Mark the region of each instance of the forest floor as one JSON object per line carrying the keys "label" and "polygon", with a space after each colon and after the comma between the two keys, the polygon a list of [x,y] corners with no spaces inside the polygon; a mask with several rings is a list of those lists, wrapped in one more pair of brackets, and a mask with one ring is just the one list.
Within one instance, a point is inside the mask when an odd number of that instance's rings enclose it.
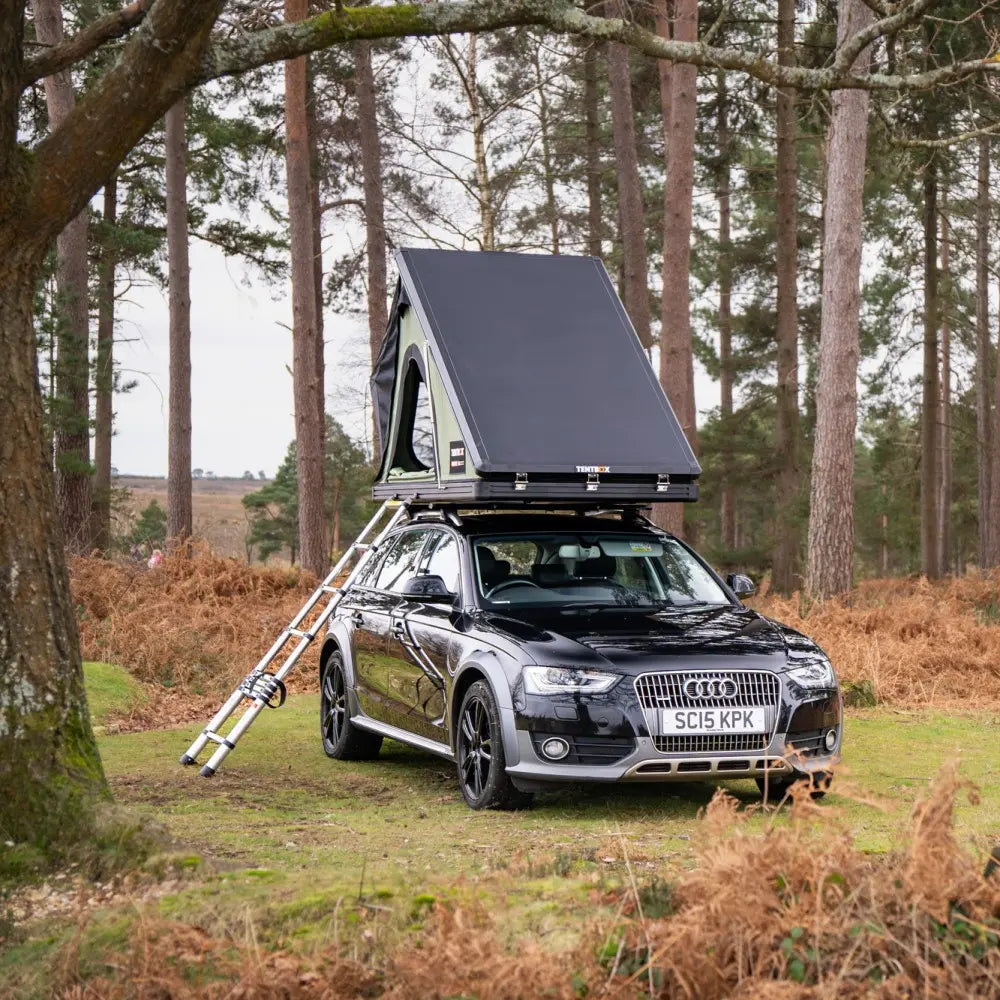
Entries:
{"label": "forest floor", "polygon": [[[479,914],[502,949],[530,939],[551,954],[574,948],[597,926],[611,936],[639,900],[648,920],[670,911],[674,887],[697,869],[712,831],[702,817],[714,790],[704,785],[579,788],[539,795],[534,808],[522,813],[472,813],[460,798],[452,765],[389,741],[375,762],[351,763],[328,761],[319,744],[316,694],[293,695],[282,710],[263,716],[217,776],[209,781],[175,763],[198,730],[197,726],[109,734],[104,725],[142,694],[127,673],[106,665],[87,665],[88,690],[105,768],[117,801],[145,824],[164,827],[177,850],[149,863],[143,876],[93,885],[77,875],[28,886],[8,899],[9,946],[0,953],[0,996],[44,997],[78,988],[114,996],[119,972],[135,964],[137,947],[148,956],[151,934],[183,935],[192,926],[201,939],[283,956],[302,977],[330,949],[372,970],[423,939],[430,910]],[[817,857],[844,838],[861,864],[892,858],[910,841],[910,816],[944,764],[957,760],[961,776],[981,789],[975,804],[959,793],[953,818],[957,850],[981,867],[1000,832],[1000,722],[996,713],[874,708],[852,710],[846,721],[845,768],[833,792],[804,819],[793,819],[790,809],[764,811],[751,781],[729,782],[739,836],[753,840],[813,838]],[[167,969],[194,990],[216,961],[207,948],[177,939],[171,947],[188,947],[187,968]]]}
{"label": "forest floor", "polygon": [[311,671],[296,673],[287,705],[263,715],[216,777],[206,781],[176,761],[226,693],[299,606],[313,581],[288,570],[250,568],[225,558],[170,559],[154,572],[95,560],[74,560],[72,577],[85,656],[96,661],[86,666],[87,691],[104,764],[116,801],[136,828],[161,831],[171,846],[120,874],[76,868],[0,887],[0,997],[39,997],[416,998],[753,997],[793,1000],[869,996],[1000,997],[1000,879],[981,875],[1000,839],[1000,578],[871,581],[844,600],[815,606],[764,596],[755,605],[816,637],[832,656],[851,700],[845,723],[845,762],[830,796],[764,809],[750,781],[727,782],[723,798],[704,785],[580,787],[540,795],[526,813],[472,813],[458,794],[453,765],[388,741],[374,763],[328,761],[318,739],[318,700]]}

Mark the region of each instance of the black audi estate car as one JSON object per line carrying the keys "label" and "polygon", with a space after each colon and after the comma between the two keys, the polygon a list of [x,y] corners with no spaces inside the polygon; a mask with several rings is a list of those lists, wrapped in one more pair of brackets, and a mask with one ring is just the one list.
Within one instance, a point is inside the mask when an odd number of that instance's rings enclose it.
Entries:
{"label": "black audi estate car", "polygon": [[754,592],[746,576],[723,580],[688,546],[628,508],[611,514],[465,512],[445,508],[415,513],[371,554],[331,619],[320,657],[322,743],[328,756],[347,760],[374,759],[386,737],[455,761],[461,794],[472,809],[524,807],[536,790],[567,782],[656,782],[753,778],[773,796],[799,778],[812,777],[814,790],[824,786],[841,750],[841,697],[834,669],[820,647],[802,634],[743,605],[739,598]]}

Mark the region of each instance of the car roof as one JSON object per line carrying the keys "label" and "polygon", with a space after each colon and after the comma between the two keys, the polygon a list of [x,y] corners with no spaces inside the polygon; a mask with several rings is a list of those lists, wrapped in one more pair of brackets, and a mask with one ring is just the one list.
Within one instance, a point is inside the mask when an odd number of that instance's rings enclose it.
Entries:
{"label": "car roof", "polygon": [[[512,512],[460,513],[459,531],[468,536],[476,536],[511,533],[547,533],[551,532],[652,534],[659,530],[631,520],[624,521],[617,517],[570,513],[527,511],[523,513]],[[431,518],[424,520],[418,517],[411,523],[435,523]]]}

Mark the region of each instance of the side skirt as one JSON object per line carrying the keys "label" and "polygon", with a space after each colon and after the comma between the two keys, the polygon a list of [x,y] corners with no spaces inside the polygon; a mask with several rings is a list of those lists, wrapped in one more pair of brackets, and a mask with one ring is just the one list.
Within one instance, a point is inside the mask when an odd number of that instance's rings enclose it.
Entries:
{"label": "side skirt", "polygon": [[383,722],[374,720],[362,715],[351,715],[351,724],[368,731],[380,734],[401,743],[435,754],[451,761],[455,759],[450,747],[411,733]]}

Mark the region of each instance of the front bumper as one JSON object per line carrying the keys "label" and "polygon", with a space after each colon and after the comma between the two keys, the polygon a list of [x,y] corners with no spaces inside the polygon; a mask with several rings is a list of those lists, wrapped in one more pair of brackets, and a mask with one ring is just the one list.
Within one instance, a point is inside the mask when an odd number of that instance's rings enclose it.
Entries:
{"label": "front bumper", "polygon": [[[668,752],[667,741],[653,730],[653,715],[640,704],[633,685],[626,680],[606,695],[549,697],[520,695],[515,701],[516,762],[506,769],[515,784],[527,790],[547,784],[570,782],[669,782],[716,781],[769,776],[784,778],[826,771],[841,760],[842,716],[839,690],[804,690],[788,683],[783,675],[775,674],[779,684],[778,699],[770,711],[771,732],[757,740],[731,740],[694,737],[681,743],[681,752]],[[571,751],[563,761],[547,760],[541,752],[541,744],[555,735],[569,743]],[[826,734],[833,729],[837,739],[831,751],[826,745]]]}

